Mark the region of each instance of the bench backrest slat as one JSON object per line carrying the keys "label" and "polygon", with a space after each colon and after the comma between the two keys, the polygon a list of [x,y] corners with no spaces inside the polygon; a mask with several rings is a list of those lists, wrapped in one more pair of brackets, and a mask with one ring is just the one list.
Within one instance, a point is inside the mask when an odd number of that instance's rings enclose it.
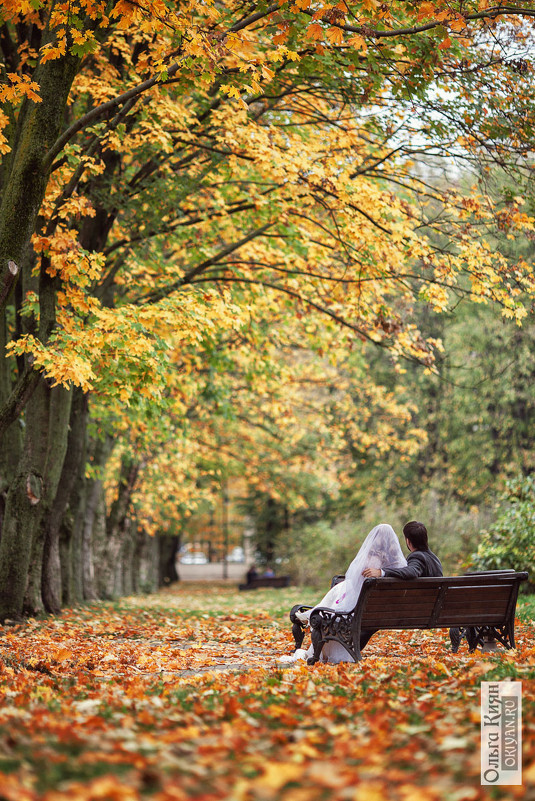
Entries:
{"label": "bench backrest slat", "polygon": [[290,576],[283,576],[267,577],[259,576],[249,581],[245,584],[240,585],[240,589],[246,589],[267,588],[271,587],[278,588],[284,588],[290,586]]}

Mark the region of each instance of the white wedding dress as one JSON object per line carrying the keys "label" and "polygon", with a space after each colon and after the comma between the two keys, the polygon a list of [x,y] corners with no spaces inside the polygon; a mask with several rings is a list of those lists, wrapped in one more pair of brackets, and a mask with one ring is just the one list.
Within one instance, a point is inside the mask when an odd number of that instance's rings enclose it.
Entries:
{"label": "white wedding dress", "polygon": [[[304,621],[309,619],[312,612],[318,607],[325,607],[341,612],[348,612],[355,608],[364,580],[362,573],[365,568],[394,568],[405,567],[407,563],[402,551],[398,538],[393,528],[387,524],[380,524],[371,530],[347,570],[345,576],[345,580],[334,586],[329,591],[315,607],[299,615],[300,619]],[[321,661],[332,663],[347,661],[354,662],[353,658],[341,644],[335,641],[329,641],[324,644],[321,655]],[[313,656],[313,649],[311,645],[308,650],[300,649],[290,656],[280,658],[280,662],[289,662],[307,658]]]}

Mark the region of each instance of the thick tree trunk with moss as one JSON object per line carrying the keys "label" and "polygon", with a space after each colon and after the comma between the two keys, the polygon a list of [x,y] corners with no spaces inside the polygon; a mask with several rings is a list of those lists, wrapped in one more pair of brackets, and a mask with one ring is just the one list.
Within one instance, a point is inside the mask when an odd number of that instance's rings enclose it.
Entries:
{"label": "thick tree trunk with moss", "polygon": [[[33,551],[35,555],[35,564],[31,577],[35,583],[29,581],[29,590],[34,586],[34,593],[27,592],[25,602],[26,611],[32,615],[41,610],[43,603],[46,611],[60,612],[61,605],[52,609],[42,591],[48,584],[44,572],[45,564],[48,565],[48,580],[53,580],[61,588],[61,571],[59,559],[59,548],[55,549],[51,557],[50,550],[47,546],[47,530],[58,492],[68,444],[69,423],[72,399],[72,392],[58,385],[51,390],[50,423],[48,433],[48,456],[44,478],[45,484],[45,492],[42,507],[42,514],[39,525],[34,535],[35,547]],[[49,557],[45,563],[45,556]]]}
{"label": "thick tree trunk with moss", "polygon": [[[17,420],[9,426],[1,439],[0,456],[0,532],[2,525],[3,515],[8,487],[13,477],[13,466],[18,464],[21,455],[22,443],[22,430]],[[5,315],[0,315],[0,360],[6,363],[0,367],[0,407],[5,403],[11,394],[12,390],[11,372],[12,366],[5,357],[5,350],[8,340],[7,325]]]}
{"label": "thick tree trunk with moss", "polygon": [[[51,388],[46,379],[40,377],[35,391],[29,400],[26,408],[23,452],[7,494],[0,548],[0,619],[19,615],[24,611],[34,615],[42,610],[41,591],[41,575],[43,538],[40,532],[40,525],[54,498],[61,473],[66,448],[71,399],[71,394],[59,387]],[[38,334],[41,341],[46,341],[55,324],[55,299],[58,282],[48,274],[46,263],[42,261],[39,279],[40,311]]]}
{"label": "thick tree trunk with moss", "polygon": [[[22,614],[24,604],[30,613],[41,610],[40,561],[39,556],[41,549],[40,524],[54,498],[59,480],[66,450],[68,421],[70,409],[70,395],[58,387],[50,388],[45,379],[41,379],[35,392],[26,409],[24,448],[15,479],[12,483],[7,494],[4,525],[0,542],[0,619],[17,618]],[[33,553],[34,559],[31,576],[32,582],[28,583],[30,563]]]}
{"label": "thick tree trunk with moss", "polygon": [[[28,600],[30,607],[38,604],[39,543],[38,532],[43,515],[55,496],[64,456],[68,423],[68,407],[44,380],[22,375],[9,398],[5,398],[7,383],[11,378],[4,373],[0,378],[3,406],[0,410],[1,436],[6,433],[20,412],[21,404],[27,403],[23,449],[6,496],[0,551],[0,619],[20,617],[27,588],[32,546],[36,537],[34,552],[36,558]],[[18,266],[26,264],[32,235],[36,229],[39,211],[46,189],[51,166],[46,157],[57,139],[63,125],[68,96],[79,65],[79,58],[68,53],[61,58],[37,66],[33,79],[40,85],[41,102],[24,101],[16,122],[12,127],[11,156],[1,175],[0,200],[0,278],[6,278],[12,261]],[[39,334],[41,341],[46,341],[54,325],[55,286],[41,273],[41,283],[45,290],[41,300]],[[10,296],[10,291],[1,297],[0,314],[4,315]],[[0,361],[0,372],[11,371],[12,365],[3,357]],[[7,330],[3,321],[2,337],[6,340]],[[43,44],[52,37],[45,31]],[[34,387],[32,399],[28,401],[29,391]]]}
{"label": "thick tree trunk with moss", "polygon": [[[51,165],[45,158],[57,139],[64,122],[64,115],[71,86],[79,66],[79,58],[68,53],[62,58],[51,60],[37,67],[34,78],[40,87],[41,102],[24,101],[17,119],[10,127],[11,136],[10,141],[11,153],[1,174],[0,199],[0,280],[8,278],[11,263],[25,270],[32,236],[37,227],[37,219],[48,181]],[[20,412],[37,383],[37,379],[29,371],[25,371],[7,398],[6,392],[11,376],[12,365],[5,358],[0,361],[0,438],[6,433]],[[0,314],[4,315],[11,293],[7,292],[0,297]],[[2,323],[2,337],[6,339],[5,319]],[[46,31],[43,38],[44,43],[52,37]]]}
{"label": "thick tree trunk with moss", "polygon": [[9,170],[2,175],[3,182],[0,205],[0,274],[4,275],[10,261],[21,264],[36,226],[36,221],[46,188],[51,165],[46,162],[46,156],[57,140],[64,122],[64,115],[71,86],[79,66],[80,59],[68,53],[62,57],[39,65],[34,74],[34,80],[39,84],[41,101],[24,100],[16,125]]}
{"label": "thick tree trunk with moss", "polygon": [[[29,370],[28,359],[23,357],[13,358],[6,358],[6,347],[12,336],[19,336],[24,333],[37,334],[37,321],[32,317],[22,318],[16,314],[22,303],[22,298],[27,291],[38,291],[39,279],[31,273],[35,265],[34,254],[32,250],[27,256],[23,266],[23,277],[16,287],[15,296],[15,308],[9,309],[10,325],[8,326],[8,314],[0,314],[0,409],[5,409],[10,406],[10,400],[13,396],[14,388],[18,378],[20,384],[21,377]],[[3,522],[6,496],[10,485],[15,477],[18,464],[22,454],[23,438],[23,420],[16,419],[5,428],[3,435],[0,435],[0,532]],[[22,403],[26,396],[23,390],[18,402]],[[39,376],[36,372],[31,381],[38,380]],[[15,409],[19,408],[15,403]]]}

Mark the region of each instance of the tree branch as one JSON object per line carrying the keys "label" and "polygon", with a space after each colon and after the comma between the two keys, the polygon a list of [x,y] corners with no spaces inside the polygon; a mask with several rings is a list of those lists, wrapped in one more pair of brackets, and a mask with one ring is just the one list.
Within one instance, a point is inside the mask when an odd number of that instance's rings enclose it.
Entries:
{"label": "tree branch", "polygon": [[[134,98],[148,90],[158,83],[166,83],[159,81],[158,75],[153,77],[130,89],[118,96],[92,109],[76,121],[58,138],[53,146],[48,152],[45,157],[42,168],[45,171],[49,169],[55,158],[61,151],[68,141],[81,130],[107,112],[110,111]],[[167,73],[168,77],[172,77],[181,68],[184,57],[168,68]]]}
{"label": "tree branch", "polygon": [[[390,38],[400,36],[409,36],[447,25],[448,20],[439,21],[435,20],[424,24],[407,28],[402,28],[390,30],[381,30],[365,25],[357,26],[341,24],[334,22],[331,23],[333,27],[337,27],[345,31],[358,33],[375,39]],[[500,16],[535,16],[535,9],[530,9],[513,6],[507,6],[499,5],[487,8],[483,11],[471,14],[463,15],[466,21],[473,21],[481,19],[489,19],[494,20]],[[309,16],[313,17],[313,12],[304,10],[303,12]]]}
{"label": "tree branch", "polygon": [[203,272],[208,267],[216,263],[248,242],[261,235],[270,228],[274,226],[276,222],[270,222],[251,232],[246,236],[237,242],[222,249],[219,253],[196,266],[179,281],[169,287],[166,287],[154,292],[145,298],[145,302],[156,302],[170,293],[177,290],[183,286],[194,283],[193,279]]}
{"label": "tree branch", "polygon": [[14,388],[10,396],[0,411],[0,441],[3,436],[11,424],[17,420],[41,378],[41,374],[35,370],[31,366],[27,366]]}
{"label": "tree branch", "polygon": [[263,11],[259,11],[249,16],[238,22],[228,30],[234,33],[239,31],[259,20],[279,10],[280,4],[277,2],[268,7]]}
{"label": "tree branch", "polygon": [[8,260],[7,265],[7,269],[4,275],[1,289],[0,290],[0,312],[4,309],[7,304],[8,299],[16,281],[19,271],[18,265],[12,260]]}

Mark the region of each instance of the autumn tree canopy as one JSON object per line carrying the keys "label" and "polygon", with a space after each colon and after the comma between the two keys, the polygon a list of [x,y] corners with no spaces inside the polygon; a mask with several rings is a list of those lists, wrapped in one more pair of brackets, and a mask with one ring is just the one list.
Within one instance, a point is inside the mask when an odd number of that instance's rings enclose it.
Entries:
{"label": "autumn tree canopy", "polygon": [[[317,3],[135,3],[119,1],[75,4],[4,2],[1,11],[1,168],[0,250],[3,359],[0,382],[2,536],[0,543],[0,617],[45,606],[54,611],[82,585],[80,553],[91,553],[92,524],[108,462],[108,519],[104,550],[113,561],[130,535],[133,503],[146,530],[172,529],[176,516],[193,507],[203,473],[246,470],[252,485],[276,489],[284,463],[297,482],[287,482],[297,504],[303,501],[297,478],[308,472],[336,485],[358,455],[373,447],[412,453],[423,433],[411,422],[411,409],[369,378],[362,348],[369,343],[387,350],[400,370],[406,358],[431,371],[442,342],[421,332],[412,313],[417,302],[443,312],[456,296],[496,304],[505,315],[521,323],[535,285],[530,263],[492,248],[480,233],[498,228],[513,237],[532,228],[520,195],[498,205],[487,195],[432,188],[411,166],[432,145],[443,149],[458,116],[471,131],[455,144],[473,154],[492,138],[498,158],[521,148],[526,136],[501,122],[500,134],[486,123],[483,103],[468,113],[463,106],[477,77],[524,75],[524,67],[509,57],[506,42],[526,36],[535,13],[527,1],[502,8],[487,2]],[[509,102],[515,85],[504,76],[492,97]],[[505,43],[499,59],[489,50],[488,38]],[[527,126],[533,113],[526,101],[521,116]],[[447,92],[465,93],[457,109]],[[416,134],[414,111],[419,106],[422,125]],[[328,456],[321,465],[313,456],[318,449]],[[216,466],[206,456],[211,450],[220,456]]]}

